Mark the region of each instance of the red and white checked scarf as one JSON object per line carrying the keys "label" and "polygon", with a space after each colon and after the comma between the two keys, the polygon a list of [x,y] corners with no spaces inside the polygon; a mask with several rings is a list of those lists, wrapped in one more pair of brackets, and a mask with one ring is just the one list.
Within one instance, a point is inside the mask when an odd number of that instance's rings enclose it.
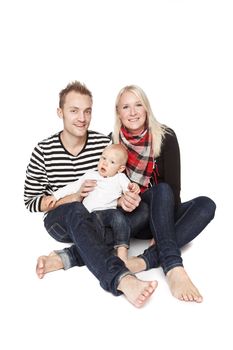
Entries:
{"label": "red and white checked scarf", "polygon": [[148,187],[153,172],[154,164],[154,160],[152,146],[152,137],[151,132],[147,129],[143,131],[140,135],[135,136],[130,133],[123,127],[121,127],[120,132],[119,139],[121,144],[125,146],[128,152],[128,159],[126,167],[126,172],[131,181],[138,183],[141,187],[141,192],[145,191]]}

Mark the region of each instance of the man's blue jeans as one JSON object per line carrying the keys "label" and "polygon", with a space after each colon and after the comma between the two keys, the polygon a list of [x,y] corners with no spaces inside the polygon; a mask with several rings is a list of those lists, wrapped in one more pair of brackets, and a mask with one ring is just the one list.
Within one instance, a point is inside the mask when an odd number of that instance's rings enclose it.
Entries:
{"label": "man's blue jeans", "polygon": [[[198,197],[182,204],[175,211],[173,193],[169,185],[164,182],[152,187],[142,194],[142,200],[138,208],[131,213],[125,214],[131,228],[131,236],[137,238],[142,239],[155,238],[156,244],[146,249],[140,257],[144,259],[148,270],[149,269],[161,266],[166,274],[173,267],[178,266],[182,266],[182,261],[180,248],[194,239],[208,224],[214,217],[216,206],[214,202],[208,197]],[[79,203],[71,203],[60,207],[49,213],[45,219],[45,227],[52,237],[61,242],[73,242],[72,246],[56,252],[60,255],[65,269],[75,266],[81,266],[85,264],[95,275],[100,281],[101,286],[106,289],[117,295],[116,285],[120,275],[128,271],[117,258],[110,253],[109,248],[103,240],[98,234],[91,235],[91,231],[95,231],[92,223],[88,230],[79,224],[82,217],[78,210],[76,219],[76,208],[82,208],[87,214],[87,210]],[[57,222],[60,216],[56,213],[63,212],[63,209],[67,206],[72,214],[66,215],[61,220],[63,229],[63,234],[59,234]],[[115,276],[109,277],[108,273],[113,270],[115,271]],[[76,234],[73,233],[75,224]],[[110,268],[112,262],[114,269]],[[94,239],[94,246],[90,247],[93,243]]]}
{"label": "man's blue jeans", "polygon": [[99,226],[98,220],[93,220],[93,218],[82,203],[76,202],[60,206],[47,214],[44,221],[45,226],[49,234],[55,239],[60,242],[73,242],[72,249],[66,249],[61,256],[67,264],[66,268],[76,265],[81,266],[85,264],[88,268],[96,277],[99,281],[101,286],[106,290],[115,295],[119,295],[122,293],[117,290],[117,288],[120,278],[124,275],[130,273],[120,258],[112,254],[112,247],[106,244],[101,234],[101,230]]}

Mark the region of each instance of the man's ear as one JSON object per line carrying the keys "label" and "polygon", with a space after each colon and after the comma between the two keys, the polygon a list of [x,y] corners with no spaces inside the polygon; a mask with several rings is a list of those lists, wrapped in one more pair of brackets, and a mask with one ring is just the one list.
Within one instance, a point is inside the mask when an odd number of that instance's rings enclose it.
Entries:
{"label": "man's ear", "polygon": [[126,167],[127,166],[121,165],[119,169],[118,168],[118,173],[120,173],[124,171]]}
{"label": "man's ear", "polygon": [[62,119],[63,117],[63,113],[61,108],[57,108],[57,113],[58,117]]}

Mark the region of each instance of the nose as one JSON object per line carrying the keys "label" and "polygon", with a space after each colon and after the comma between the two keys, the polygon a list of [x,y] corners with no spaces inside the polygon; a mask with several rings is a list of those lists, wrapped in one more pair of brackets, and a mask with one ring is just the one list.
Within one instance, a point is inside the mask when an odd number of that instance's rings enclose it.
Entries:
{"label": "nose", "polygon": [[130,115],[135,115],[136,114],[136,110],[134,106],[133,106],[131,107],[130,108]]}
{"label": "nose", "polygon": [[79,111],[78,118],[79,121],[84,122],[85,120],[85,115],[83,111]]}

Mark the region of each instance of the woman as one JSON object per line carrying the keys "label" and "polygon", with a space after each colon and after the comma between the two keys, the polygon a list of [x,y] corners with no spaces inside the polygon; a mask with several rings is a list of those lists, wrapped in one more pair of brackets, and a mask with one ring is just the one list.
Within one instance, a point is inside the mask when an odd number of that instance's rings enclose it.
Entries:
{"label": "woman", "polygon": [[[119,93],[116,100],[116,118],[113,139],[115,143],[119,142],[127,148],[128,152],[127,174],[131,181],[137,182],[141,187],[142,201],[150,206],[149,217],[150,229],[153,237],[152,244],[144,253],[137,258],[133,258],[127,263],[127,267],[133,272],[138,272],[161,265],[167,278],[172,294],[180,300],[202,302],[202,296],[192,282],[184,269],[180,251],[180,248],[196,237],[207,225],[213,219],[216,207],[214,202],[209,197],[199,197],[181,204],[180,193],[180,159],[178,142],[174,131],[158,122],[153,115],[148,98],[140,87],[132,85],[123,88]],[[149,238],[146,233],[132,227],[133,236],[139,238]],[[122,199],[121,204],[124,210],[135,199],[129,196]],[[140,208],[130,215],[144,218],[144,213],[138,214]]]}
{"label": "woman", "polygon": [[[181,203],[180,196],[180,163],[179,148],[175,133],[170,129],[158,122],[153,115],[149,102],[143,90],[136,86],[126,86],[120,92],[116,100],[116,121],[113,136],[114,143],[122,143],[127,149],[128,153],[127,174],[132,182],[136,182],[140,185],[142,194],[140,199],[138,195],[129,192],[120,199],[118,204],[126,211],[131,227],[132,237],[146,239],[153,237],[152,245],[141,255],[133,258],[126,263],[127,268],[133,273],[160,266],[162,267],[173,295],[180,300],[202,302],[202,296],[192,282],[184,269],[180,251],[180,248],[192,240],[204,229],[214,216],[215,210],[215,203],[207,197],[199,197],[185,203]],[[43,256],[38,259],[37,272],[42,278],[48,272],[63,268],[75,266],[75,257],[70,265],[64,267],[64,262],[71,256],[76,257],[77,265],[81,266],[80,257],[75,246],[71,246],[48,256]]]}

